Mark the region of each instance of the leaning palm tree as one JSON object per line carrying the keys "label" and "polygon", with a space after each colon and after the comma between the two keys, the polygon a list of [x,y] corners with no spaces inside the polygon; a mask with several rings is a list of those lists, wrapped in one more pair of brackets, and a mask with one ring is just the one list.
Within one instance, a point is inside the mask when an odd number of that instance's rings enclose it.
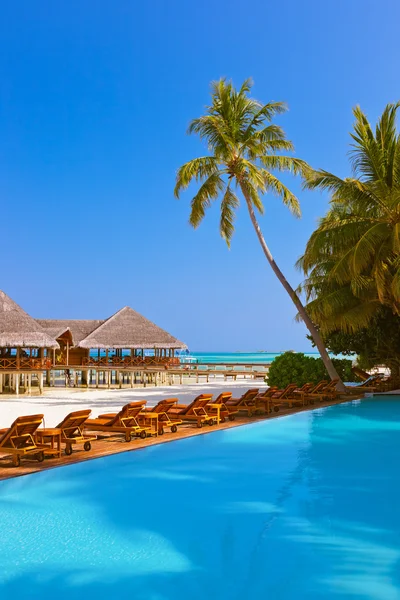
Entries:
{"label": "leaning palm tree", "polygon": [[331,194],[331,203],[328,212],[308,241],[305,252],[299,263],[307,276],[304,286],[308,301],[307,310],[316,321],[321,323],[324,332],[339,330],[353,332],[366,327],[382,305],[389,307],[395,315],[400,315],[400,135],[396,128],[396,116],[400,103],[387,105],[374,130],[361,109],[357,107],[353,110],[355,118],[351,152],[352,177],[343,179],[324,170],[306,172],[306,186],[311,189],[328,190]]}
{"label": "leaning palm tree", "polygon": [[[186,189],[193,180],[202,182],[191,203],[190,223],[195,229],[199,226],[212,202],[221,197],[220,233],[229,247],[234,228],[235,211],[239,205],[238,189],[242,193],[255,231],[264,253],[274,272],[294,303],[310,333],[320,353],[330,377],[335,380],[339,378],[316,327],[307,313],[298,296],[277,265],[266,243],[256,216],[256,211],[263,215],[264,208],[261,198],[266,193],[277,195],[295,216],[300,217],[300,208],[298,199],[280,180],[273,172],[286,171],[304,176],[310,168],[304,161],[280,153],[293,150],[293,145],[286,137],[281,127],[271,123],[274,116],[288,110],[283,102],[271,102],[264,105],[249,96],[253,82],[246,80],[237,92],[232,83],[225,79],[212,83],[211,102],[206,114],[192,121],[188,130],[189,134],[196,133],[207,143],[209,155],[193,159],[179,168],[176,179],[175,196],[179,198],[181,191]],[[340,381],[339,388],[344,388]]]}

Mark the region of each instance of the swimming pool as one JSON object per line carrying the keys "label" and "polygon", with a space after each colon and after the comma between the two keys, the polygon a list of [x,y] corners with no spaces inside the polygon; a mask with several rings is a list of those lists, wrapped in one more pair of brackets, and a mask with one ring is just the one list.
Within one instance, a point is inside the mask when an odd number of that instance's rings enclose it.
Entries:
{"label": "swimming pool", "polygon": [[196,437],[0,482],[0,598],[131,598],[136,600],[227,599],[371,599],[394,600],[400,599],[400,397],[382,396],[330,407]]}

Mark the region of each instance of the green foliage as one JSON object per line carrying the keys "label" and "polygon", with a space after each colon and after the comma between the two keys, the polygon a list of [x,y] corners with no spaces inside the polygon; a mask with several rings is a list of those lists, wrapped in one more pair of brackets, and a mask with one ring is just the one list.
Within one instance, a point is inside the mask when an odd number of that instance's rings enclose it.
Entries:
{"label": "green foliage", "polygon": [[372,319],[368,327],[360,329],[354,332],[345,332],[337,330],[324,335],[323,338],[327,348],[334,354],[342,354],[346,355],[355,354],[358,356],[357,363],[361,368],[368,370],[377,365],[382,364],[388,365],[394,375],[400,372],[400,317],[393,314],[389,307],[381,307],[376,313]]}
{"label": "green foliage", "polygon": [[400,315],[400,136],[396,128],[396,117],[400,103],[387,105],[374,130],[359,107],[354,108],[355,123],[352,135],[351,154],[352,176],[343,179],[323,170],[306,173],[306,188],[326,190],[331,193],[330,208],[309,240],[304,254],[298,263],[308,277],[303,285],[308,301],[307,310],[318,325],[322,334],[337,331],[352,333],[369,326],[380,307],[386,306],[395,314]]}
{"label": "green foliage", "polygon": [[[286,352],[274,359],[269,369],[268,378],[268,384],[271,386],[277,386],[281,389],[292,383],[296,383],[299,387],[309,382],[317,383],[322,380],[330,379],[321,358],[313,358],[301,353]],[[351,369],[352,365],[352,361],[348,359],[333,359],[332,361],[342,381],[350,382],[357,380]]]}
{"label": "green foliage", "polygon": [[246,80],[238,91],[229,80],[222,79],[211,84],[211,104],[207,108],[206,114],[192,121],[188,130],[188,134],[197,134],[206,144],[210,155],[193,159],[179,168],[176,177],[175,195],[178,199],[181,193],[194,181],[201,184],[191,202],[190,224],[195,228],[199,226],[205,215],[206,211],[216,199],[221,199],[220,214],[220,234],[229,247],[234,230],[235,213],[239,206],[239,199],[233,188],[239,188],[254,208],[263,214],[264,208],[260,196],[268,192],[280,198],[294,215],[300,216],[300,208],[298,199],[276,176],[276,171],[288,171],[295,175],[303,175],[311,169],[305,162],[297,158],[282,155],[281,151],[293,151],[293,145],[286,137],[282,128],[271,123],[272,118],[288,110],[283,102],[271,102],[264,105],[249,96],[252,85],[251,80]]}

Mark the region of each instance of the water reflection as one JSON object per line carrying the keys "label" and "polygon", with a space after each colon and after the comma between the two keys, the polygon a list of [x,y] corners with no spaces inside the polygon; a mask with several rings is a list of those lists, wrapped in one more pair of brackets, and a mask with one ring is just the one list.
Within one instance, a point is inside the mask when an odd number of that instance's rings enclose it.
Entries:
{"label": "water reflection", "polygon": [[0,570],[0,597],[46,598],[57,587],[57,598],[114,597],[132,589],[131,597],[140,600],[198,598],[238,599],[249,598],[327,598],[400,599],[399,563],[400,553],[399,488],[398,484],[400,400],[391,398],[346,404],[159,446],[143,452],[123,454],[0,483],[0,533],[3,543]]}

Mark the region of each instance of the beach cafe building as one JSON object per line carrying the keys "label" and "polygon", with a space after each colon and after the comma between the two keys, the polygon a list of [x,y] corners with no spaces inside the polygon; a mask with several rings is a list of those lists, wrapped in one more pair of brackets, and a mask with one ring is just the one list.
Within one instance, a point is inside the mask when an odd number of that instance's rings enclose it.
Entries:
{"label": "beach cafe building", "polygon": [[69,320],[35,319],[29,315],[5,293],[0,290],[0,393],[9,392],[30,391],[33,385],[37,385],[42,392],[44,384],[54,385],[61,372],[65,375],[65,382],[86,386],[90,383],[107,385],[129,383],[163,382],[167,367],[180,362],[175,355],[175,350],[186,349],[186,345],[129,307],[123,308],[106,320]]}

